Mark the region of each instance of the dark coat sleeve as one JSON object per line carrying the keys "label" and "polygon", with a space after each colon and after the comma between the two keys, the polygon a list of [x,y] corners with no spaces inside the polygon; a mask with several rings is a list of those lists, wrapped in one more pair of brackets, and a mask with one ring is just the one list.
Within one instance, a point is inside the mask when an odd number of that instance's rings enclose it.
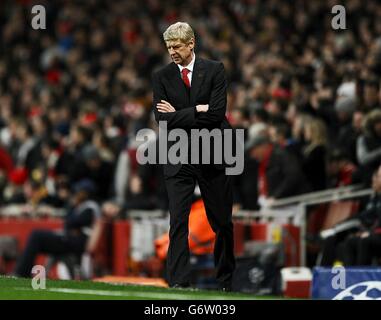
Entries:
{"label": "dark coat sleeve", "polygon": [[225,117],[227,101],[227,82],[224,68],[223,63],[218,63],[216,66],[215,73],[213,79],[212,90],[209,103],[209,110],[205,113],[199,113],[196,119],[195,126],[198,128],[206,127],[217,123],[221,123]]}
{"label": "dark coat sleeve", "polygon": [[[167,129],[181,128],[185,129],[192,128],[194,124],[195,120],[195,108],[185,108],[174,112],[162,113],[157,110],[156,105],[162,100],[169,101],[164,87],[157,72],[152,76],[153,96],[153,107],[155,119],[158,123],[161,121],[167,121]],[[176,106],[173,107],[176,109]]]}

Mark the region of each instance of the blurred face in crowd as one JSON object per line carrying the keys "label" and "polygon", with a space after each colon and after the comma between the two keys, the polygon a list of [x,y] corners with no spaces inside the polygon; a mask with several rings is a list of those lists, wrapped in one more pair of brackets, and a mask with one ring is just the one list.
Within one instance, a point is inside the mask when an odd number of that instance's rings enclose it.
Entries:
{"label": "blurred face in crowd", "polygon": [[17,127],[16,136],[19,141],[25,141],[28,137],[28,131],[25,125],[26,124],[22,125],[19,124]]}
{"label": "blurred face in crowd", "polygon": [[277,130],[275,126],[270,125],[268,129],[268,132],[270,139],[273,143],[277,143],[278,141],[278,137]]}
{"label": "blurred face in crowd", "polygon": [[68,200],[70,196],[70,190],[68,186],[68,185],[58,183],[58,185],[56,187],[56,193],[59,198],[64,201]]}
{"label": "blurred face in crowd", "polygon": [[102,205],[102,215],[108,218],[113,218],[118,216],[120,212],[121,209],[120,206],[112,202],[107,202]]}
{"label": "blurred face in crowd", "polygon": [[304,136],[307,141],[311,141],[312,137],[312,129],[310,125],[308,124],[307,123],[304,127]]}
{"label": "blurred face in crowd", "polygon": [[373,174],[372,183],[372,187],[375,192],[380,193],[381,193],[381,166],[380,166],[377,171]]}
{"label": "blurred face in crowd", "polygon": [[140,177],[136,175],[134,175],[131,177],[130,184],[130,191],[134,194],[138,194],[142,192],[142,182]]}
{"label": "blurred face in crowd", "polygon": [[374,131],[378,137],[381,137],[381,121],[377,122],[374,125]]}
{"label": "blurred face in crowd", "polygon": [[177,40],[167,41],[166,44],[168,51],[169,54],[173,62],[182,66],[186,66],[192,61],[193,55],[193,51],[195,43],[194,39],[192,38],[189,42],[185,43],[181,40]]}
{"label": "blurred face in crowd", "polygon": [[42,118],[38,116],[33,116],[31,120],[31,125],[33,129],[33,133],[39,136],[43,136],[44,135],[46,130],[46,126]]}
{"label": "blurred face in crowd", "polygon": [[269,144],[262,144],[255,147],[250,150],[250,156],[259,162],[261,162],[264,158],[266,154],[267,149],[268,151]]}
{"label": "blurred face in crowd", "polygon": [[335,176],[339,174],[341,169],[348,163],[348,161],[344,159],[339,160],[337,159],[330,161],[327,166],[327,172],[329,176]]}
{"label": "blurred face in crowd", "polygon": [[277,126],[275,125],[270,125],[268,131],[270,139],[272,142],[278,144],[282,146],[283,145],[287,143],[287,130],[289,129],[282,125]]}
{"label": "blurred face in crowd", "polygon": [[325,143],[326,139],[326,132],[325,127],[323,122],[319,120],[314,119],[309,121],[304,125],[304,136],[306,140],[310,143],[318,144],[319,143]]}
{"label": "blurred face in crowd", "polygon": [[49,157],[49,156],[51,152],[50,146],[46,143],[42,143],[41,146],[41,154],[45,160],[46,159]]}
{"label": "blurred face in crowd", "polygon": [[348,112],[338,111],[337,114],[337,116],[340,122],[346,122],[346,121],[350,120],[351,116],[352,115]]}
{"label": "blurred face in crowd", "polygon": [[72,127],[70,131],[70,141],[72,145],[76,146],[82,144],[84,141],[85,140],[82,134],[78,128],[79,127],[73,126]]}
{"label": "blurred face in crowd", "polygon": [[36,191],[36,188],[33,188],[32,183],[31,185],[30,181],[27,181],[23,186],[23,188],[24,194],[27,199],[31,199]]}
{"label": "blurred face in crowd", "polygon": [[90,159],[89,158],[86,162],[86,164],[90,169],[94,170],[98,169],[101,166],[102,162],[101,164],[101,159],[97,157],[96,158]]}
{"label": "blurred face in crowd", "polygon": [[303,124],[303,117],[301,116],[296,116],[296,117],[293,123],[292,130],[292,134],[293,138],[298,139],[302,138],[303,134],[304,125]]}
{"label": "blurred face in crowd", "polygon": [[285,135],[275,126],[269,126],[268,132],[269,134],[270,140],[274,143],[281,145],[282,145],[287,142],[285,141],[287,140]]}
{"label": "blurred face in crowd", "polygon": [[352,124],[353,128],[354,128],[359,131],[361,130],[362,126],[363,117],[363,113],[359,112],[355,112],[353,115]]}
{"label": "blurred face in crowd", "polygon": [[231,117],[230,121],[232,126],[236,128],[244,128],[248,126],[247,120],[241,111],[242,110],[233,110],[231,113]]}
{"label": "blurred face in crowd", "polygon": [[74,194],[71,199],[71,204],[75,206],[78,205],[88,199],[88,193],[84,191],[79,191],[75,193]]}
{"label": "blurred face in crowd", "polygon": [[377,87],[376,87],[372,85],[366,85],[364,88],[364,99],[365,105],[372,105],[377,103],[378,99],[378,92]]}
{"label": "blurred face in crowd", "polygon": [[337,161],[330,161],[332,162],[328,163],[327,168],[327,174],[330,176],[334,176],[338,174],[340,166],[339,168],[339,162]]}

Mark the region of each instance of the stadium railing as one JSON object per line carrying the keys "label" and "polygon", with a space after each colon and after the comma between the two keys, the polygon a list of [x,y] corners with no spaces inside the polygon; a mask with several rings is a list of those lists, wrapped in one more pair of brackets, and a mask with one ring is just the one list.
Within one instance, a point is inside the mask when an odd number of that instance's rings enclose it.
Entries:
{"label": "stadium railing", "polygon": [[[247,210],[240,210],[233,214],[233,220],[240,220],[253,221],[258,219],[262,221],[283,220],[289,221],[293,224],[298,225],[300,229],[300,241],[299,245],[301,250],[299,265],[304,267],[306,263],[307,208],[314,205],[325,204],[347,200],[356,199],[373,194],[371,189],[366,189],[360,184],[330,189],[322,191],[307,193],[299,195],[275,200],[271,205],[264,207],[257,211]],[[143,216],[145,219],[166,217],[168,212],[161,210],[130,210],[128,214],[129,219],[141,219]]]}
{"label": "stadium railing", "polygon": [[300,247],[301,251],[300,258],[300,266],[306,266],[307,224],[307,207],[316,205],[355,199],[371,195],[373,193],[372,189],[361,189],[362,185],[352,185],[350,186],[303,194],[296,196],[276,200],[267,207],[263,207],[258,211],[241,210],[234,215],[234,219],[264,219],[291,218],[296,220],[300,228]]}

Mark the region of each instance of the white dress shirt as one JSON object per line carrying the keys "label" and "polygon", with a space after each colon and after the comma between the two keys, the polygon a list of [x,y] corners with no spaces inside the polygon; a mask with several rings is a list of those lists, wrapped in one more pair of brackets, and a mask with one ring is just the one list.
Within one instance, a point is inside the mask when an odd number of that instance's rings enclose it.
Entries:
{"label": "white dress shirt", "polygon": [[195,60],[195,55],[193,52],[193,57],[190,63],[186,66],[181,66],[179,63],[178,65],[180,72],[180,74],[185,67],[187,69],[191,72],[188,72],[187,76],[189,80],[190,84],[191,84],[192,79],[193,71]]}

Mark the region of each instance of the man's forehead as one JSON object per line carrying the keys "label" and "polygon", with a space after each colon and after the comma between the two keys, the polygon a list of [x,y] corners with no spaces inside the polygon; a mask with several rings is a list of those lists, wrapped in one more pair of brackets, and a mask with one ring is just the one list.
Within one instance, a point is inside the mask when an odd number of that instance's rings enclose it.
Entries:
{"label": "man's forehead", "polygon": [[183,41],[179,40],[169,40],[171,41],[166,41],[166,46],[169,47],[173,47],[179,45],[183,45],[184,43]]}

